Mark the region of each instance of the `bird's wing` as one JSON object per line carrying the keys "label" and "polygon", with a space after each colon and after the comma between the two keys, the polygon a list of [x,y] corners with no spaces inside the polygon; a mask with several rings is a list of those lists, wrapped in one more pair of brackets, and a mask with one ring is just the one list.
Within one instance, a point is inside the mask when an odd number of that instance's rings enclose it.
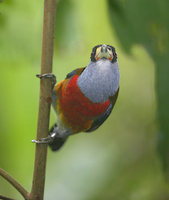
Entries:
{"label": "bird's wing", "polygon": [[66,78],[64,79],[68,79],[74,76],[75,75],[80,75],[86,67],[82,68],[78,68],[67,74]]}
{"label": "bird's wing", "polygon": [[58,103],[58,94],[62,95],[60,94],[62,94],[62,90],[68,83],[71,78],[75,75],[80,75],[86,67],[82,68],[78,68],[67,74],[66,78],[57,84],[55,86],[52,92],[52,104],[55,110],[56,110]]}
{"label": "bird's wing", "polygon": [[112,110],[114,106],[118,96],[119,89],[118,89],[114,96],[110,97],[110,104],[105,112],[101,115],[95,119],[94,120],[91,126],[86,132],[91,132],[95,130],[101,125],[102,125],[104,121],[108,118],[111,113]]}

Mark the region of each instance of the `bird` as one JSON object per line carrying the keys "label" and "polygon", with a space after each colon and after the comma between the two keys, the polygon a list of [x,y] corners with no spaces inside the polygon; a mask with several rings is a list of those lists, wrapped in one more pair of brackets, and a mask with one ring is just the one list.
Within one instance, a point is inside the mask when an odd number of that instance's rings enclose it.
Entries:
{"label": "bird", "polygon": [[[66,78],[57,84],[55,86],[55,80],[53,81],[54,85],[52,92],[52,105],[57,117],[57,121],[52,127],[49,132],[49,136],[46,138],[42,138],[39,140],[33,140],[33,142],[40,143],[48,143],[52,151],[58,151],[69,137],[70,136],[78,133],[83,132],[89,133],[94,131],[100,127],[110,115],[115,104],[118,96],[119,90],[120,74],[119,67],[117,60],[117,54],[115,49],[112,45],[100,44],[93,47],[90,58],[90,62],[86,67],[78,68],[67,74]],[[38,75],[39,78],[50,78],[55,79],[55,75],[51,74]]]}

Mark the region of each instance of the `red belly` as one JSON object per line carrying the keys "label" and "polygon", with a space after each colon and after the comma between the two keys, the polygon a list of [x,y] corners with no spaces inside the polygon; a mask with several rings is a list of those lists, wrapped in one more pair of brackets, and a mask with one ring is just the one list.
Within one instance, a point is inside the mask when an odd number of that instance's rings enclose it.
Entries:
{"label": "red belly", "polygon": [[73,76],[68,83],[69,84],[63,84],[59,95],[59,105],[60,111],[62,114],[62,120],[74,131],[72,132],[77,132],[84,131],[90,128],[91,124],[94,119],[95,118],[104,113],[108,107],[110,103],[110,102],[109,98],[106,102],[102,103],[95,103],[91,102],[88,98],[84,96],[77,84],[78,75]]}

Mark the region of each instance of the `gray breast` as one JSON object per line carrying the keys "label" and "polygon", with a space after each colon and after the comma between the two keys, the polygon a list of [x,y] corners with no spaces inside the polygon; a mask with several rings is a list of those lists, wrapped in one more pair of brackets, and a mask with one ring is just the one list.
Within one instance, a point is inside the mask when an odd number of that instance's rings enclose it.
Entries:
{"label": "gray breast", "polygon": [[119,86],[119,82],[120,76],[118,63],[112,63],[108,60],[104,60],[102,59],[96,62],[90,62],[89,64],[80,76],[78,80],[78,85],[84,95],[92,101],[92,102],[96,103],[105,102],[109,97],[114,95],[116,92]]}

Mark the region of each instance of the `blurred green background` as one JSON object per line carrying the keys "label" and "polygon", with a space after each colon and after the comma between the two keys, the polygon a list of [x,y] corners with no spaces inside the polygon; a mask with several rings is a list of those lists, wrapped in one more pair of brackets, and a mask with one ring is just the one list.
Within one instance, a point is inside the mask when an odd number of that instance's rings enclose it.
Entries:
{"label": "blurred green background", "polygon": [[[45,200],[101,200],[105,199],[122,200],[169,200],[169,187],[167,183],[169,175],[169,147],[168,143],[169,137],[169,64],[169,41],[168,37],[169,31],[169,16],[168,11],[169,1],[165,0],[107,0],[87,0],[83,1],[73,0],[60,0],[57,5],[55,47],[53,69],[58,81],[62,80],[67,73],[78,67],[83,67],[88,64],[92,47],[103,42],[116,47],[121,75],[119,98],[109,119],[96,131],[90,134],[83,133],[70,137],[63,149],[57,153],[52,153],[49,149],[48,154],[45,194]],[[0,4],[0,136],[0,166],[12,175],[30,191],[32,178],[35,145],[30,142],[36,137],[37,119],[39,95],[39,81],[34,75],[40,72],[41,49],[43,6],[43,1],[4,0]],[[18,200],[23,199],[7,182],[0,177],[0,194],[10,196]],[[55,114],[51,110],[51,126],[55,121]]]}

